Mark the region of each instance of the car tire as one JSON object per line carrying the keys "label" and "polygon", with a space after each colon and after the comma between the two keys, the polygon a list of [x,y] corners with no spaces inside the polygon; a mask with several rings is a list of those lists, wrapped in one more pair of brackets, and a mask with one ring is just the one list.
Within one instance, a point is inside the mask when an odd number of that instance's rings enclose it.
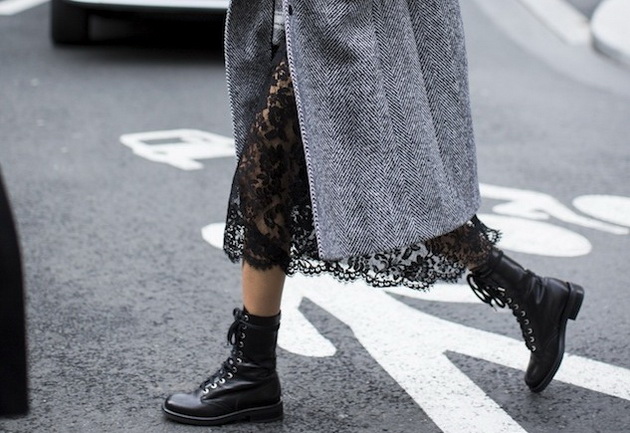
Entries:
{"label": "car tire", "polygon": [[59,44],[83,44],[89,42],[89,13],[86,9],[75,6],[63,0],[51,0],[51,7],[50,19],[51,31],[51,37],[53,42]]}

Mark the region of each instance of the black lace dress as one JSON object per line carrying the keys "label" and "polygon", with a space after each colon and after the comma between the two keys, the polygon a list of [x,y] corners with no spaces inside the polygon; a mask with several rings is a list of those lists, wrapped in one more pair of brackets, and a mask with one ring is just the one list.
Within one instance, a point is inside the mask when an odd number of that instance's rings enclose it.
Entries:
{"label": "black lace dress", "polygon": [[243,260],[257,269],[267,269],[279,265],[289,276],[298,272],[311,275],[328,273],[343,281],[362,279],[376,287],[405,286],[416,289],[426,289],[438,281],[456,282],[466,269],[483,263],[498,240],[499,233],[484,226],[476,217],[458,229],[428,241],[389,251],[331,261],[320,259],[315,235],[306,166],[298,121],[298,116],[285,48],[282,43],[276,50],[267,91],[249,133],[247,143],[239,159],[233,182],[229,203],[224,240],[224,251],[233,262]]}

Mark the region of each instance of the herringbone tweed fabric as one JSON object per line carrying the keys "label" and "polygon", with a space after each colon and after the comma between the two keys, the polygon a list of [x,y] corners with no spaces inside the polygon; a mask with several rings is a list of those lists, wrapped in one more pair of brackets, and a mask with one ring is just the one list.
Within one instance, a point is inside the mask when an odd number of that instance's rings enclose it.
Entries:
{"label": "herringbone tweed fabric", "polygon": [[[475,148],[470,113],[463,28],[457,0],[284,0],[285,23],[288,55],[294,86],[307,165],[320,258],[329,260],[389,250],[433,238],[461,226],[476,213],[479,203]],[[229,92],[232,106],[237,153],[241,152],[269,72],[273,23],[273,0],[232,0],[226,28],[226,62]]]}

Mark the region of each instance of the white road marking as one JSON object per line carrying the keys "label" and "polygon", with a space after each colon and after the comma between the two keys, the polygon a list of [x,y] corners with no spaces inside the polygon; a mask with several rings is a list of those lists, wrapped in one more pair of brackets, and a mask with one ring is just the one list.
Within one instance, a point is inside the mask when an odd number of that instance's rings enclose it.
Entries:
{"label": "white road marking", "polygon": [[293,290],[293,284],[292,282],[283,293],[282,302],[282,328],[286,328],[287,332],[279,331],[278,340],[279,346],[293,353],[309,357],[324,357],[333,356],[336,352],[336,347],[316,329],[310,321],[303,315],[299,309],[303,296],[301,290]]}
{"label": "white road marking", "polygon": [[[507,201],[493,207],[493,211],[498,214],[534,220],[548,220],[552,217],[564,222],[619,235],[625,235],[630,233],[630,229],[606,223],[594,219],[581,216],[574,212],[550,195],[538,192],[484,184],[480,184],[481,197]],[[614,209],[609,209],[609,215],[613,217]]]}
{"label": "white road marking", "polygon": [[574,199],[573,204],[577,209],[586,214],[608,222],[622,226],[630,227],[630,198],[621,196],[605,195],[584,195]]}
{"label": "white road marking", "polygon": [[630,64],[630,31],[628,19],[630,15],[630,2],[627,0],[606,0],[601,3],[596,10],[592,18],[591,27],[595,47],[600,51],[626,64]]}
{"label": "white road marking", "polygon": [[5,0],[0,2],[0,16],[5,16],[14,15],[18,13],[22,12],[26,10],[41,5],[49,0]]}
{"label": "white road marking", "polygon": [[164,163],[183,170],[198,170],[204,167],[198,160],[235,156],[234,140],[220,135],[193,129],[179,129],[175,130],[154,131],[130,134],[126,134],[120,137],[121,143],[132,149],[135,154],[151,161]]}
{"label": "white road marking", "polygon": [[225,223],[214,223],[203,227],[201,231],[203,239],[208,243],[214,247],[218,249],[223,249],[224,232],[225,227]]}
{"label": "white road marking", "polygon": [[[381,366],[414,400],[444,433],[513,433],[525,431],[495,402],[491,399],[465,374],[456,367],[446,356],[447,351],[478,353],[482,346],[486,352],[502,350],[508,353],[512,364],[527,365],[527,352],[523,344],[510,339],[459,325],[430,316],[393,299],[382,291],[360,283],[342,284],[329,277],[321,277],[317,280],[305,277],[287,279],[287,292],[294,291],[308,298],[349,326],[360,343]],[[293,332],[287,328],[280,332]]]}
{"label": "white road marking", "polygon": [[575,257],[587,255],[591,252],[592,246],[589,240],[583,236],[573,231],[547,222],[537,221],[516,217],[491,214],[478,214],[479,218],[488,226],[501,231],[502,235],[499,246],[503,249],[529,254],[552,257]]}
{"label": "white road marking", "polygon": [[[287,291],[309,299],[351,327],[356,337],[370,354],[408,393],[444,432],[520,432],[525,431],[446,357],[447,352],[454,352],[515,369],[524,370],[528,363],[529,353],[521,341],[440,319],[420,311],[394,299],[383,291],[368,286],[362,282],[343,284],[326,275],[317,279],[301,276],[287,279]],[[630,401],[630,370],[575,355],[566,354],[564,363],[556,376],[556,380]],[[296,302],[292,299],[290,305],[283,304],[283,313],[288,308],[295,308]],[[302,352],[299,338],[294,338],[298,352]],[[285,350],[294,351],[292,346],[283,346]],[[286,328],[281,332],[292,333],[292,329]]]}
{"label": "white road marking", "polygon": [[585,16],[565,0],[519,0],[550,29],[564,41],[569,44],[576,45],[582,45],[590,43],[591,39],[590,26],[587,17]]}
{"label": "white road marking", "polygon": [[481,303],[480,299],[473,293],[467,285],[457,284],[437,283],[431,290],[427,291],[411,290],[405,287],[395,287],[385,288],[384,290],[389,293],[426,301],[453,303]]}

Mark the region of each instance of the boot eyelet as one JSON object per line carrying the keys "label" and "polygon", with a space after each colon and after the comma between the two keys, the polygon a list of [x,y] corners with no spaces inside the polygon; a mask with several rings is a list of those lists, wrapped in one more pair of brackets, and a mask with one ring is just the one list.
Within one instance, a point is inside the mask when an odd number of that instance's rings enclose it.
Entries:
{"label": "boot eyelet", "polygon": [[530,337],[529,339],[531,343],[534,343],[535,341],[535,337]]}
{"label": "boot eyelet", "polygon": [[211,385],[210,383],[210,387],[211,389],[215,389],[217,388],[217,384],[216,383],[212,383]]}
{"label": "boot eyelet", "polygon": [[229,379],[233,378],[233,374],[230,372],[227,373],[227,378]]}
{"label": "boot eyelet", "polygon": [[242,363],[243,362],[241,358],[237,358],[236,361],[238,364]]}
{"label": "boot eyelet", "polygon": [[205,395],[206,395],[210,392],[209,391],[207,388],[203,388],[202,390],[202,394]]}
{"label": "boot eyelet", "polygon": [[534,352],[537,350],[536,346],[532,346],[531,351]]}
{"label": "boot eyelet", "polygon": [[513,302],[513,299],[509,297],[507,299],[507,303],[510,304]]}
{"label": "boot eyelet", "polygon": [[248,321],[250,320],[249,315],[245,314],[242,317],[244,321]]}
{"label": "boot eyelet", "polygon": [[526,312],[525,311],[521,311],[521,316],[524,317],[526,316]]}
{"label": "boot eyelet", "polygon": [[239,341],[238,346],[239,347],[241,348],[244,347],[244,343],[241,341]]}
{"label": "boot eyelet", "polygon": [[219,381],[219,384],[223,384],[227,381],[226,380],[225,378],[221,378]]}
{"label": "boot eyelet", "polygon": [[529,325],[530,323],[529,319],[525,319],[524,322],[525,325]]}
{"label": "boot eyelet", "polygon": [[528,328],[527,331],[527,332],[529,335],[533,334],[533,330],[532,328]]}
{"label": "boot eyelet", "polygon": [[243,333],[241,333],[241,339],[245,339],[246,337],[247,336]]}

